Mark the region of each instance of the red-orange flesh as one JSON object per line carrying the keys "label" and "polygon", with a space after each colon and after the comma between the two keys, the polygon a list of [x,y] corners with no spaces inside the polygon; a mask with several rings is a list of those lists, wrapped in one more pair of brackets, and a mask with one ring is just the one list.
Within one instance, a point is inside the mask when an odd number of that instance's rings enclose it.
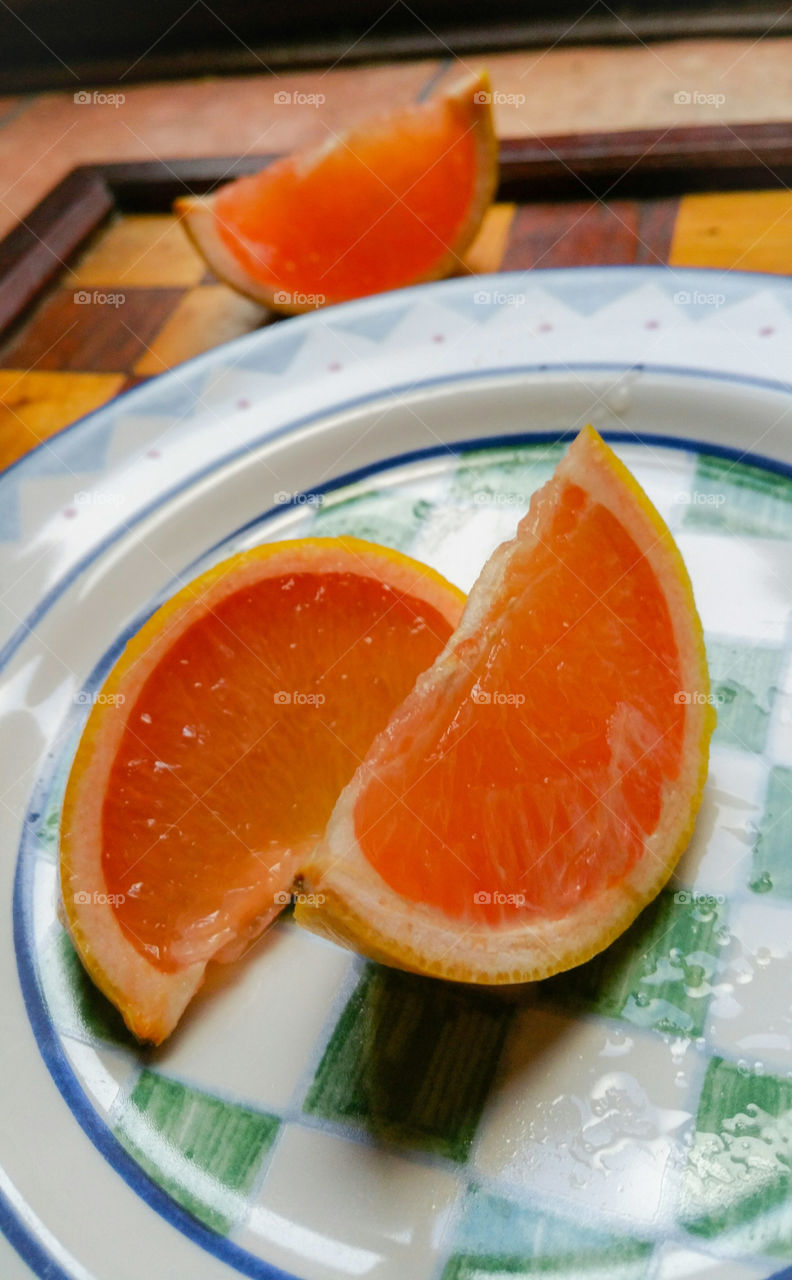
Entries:
{"label": "red-orange flesh", "polygon": [[[669,610],[650,565],[613,514],[568,482],[541,545],[511,562],[506,586],[465,646],[478,654],[481,635],[497,622],[498,633],[478,682],[462,665],[452,697],[418,704],[411,719],[400,718],[357,801],[354,813],[356,835],[365,858],[395,892],[461,920],[560,917],[601,888],[622,881],[643,854],[645,837],[657,826],[664,787],[679,775],[685,710],[674,696],[680,685],[678,657]],[[497,899],[496,894],[525,895],[522,904]],[[588,661],[596,656],[597,681],[592,683]],[[609,668],[603,658],[619,655]],[[604,550],[592,559],[591,545]]]}
{"label": "red-orange flesh", "polygon": [[127,940],[155,966],[167,972],[216,953],[219,939],[233,941],[271,904],[273,891],[290,885],[297,856],[320,838],[338,794],[420,672],[430,665],[451,633],[451,624],[434,608],[375,579],[348,573],[300,573],[262,580],[231,595],[193,623],[162,658],[145,683],[133,707],[110,773],[103,810],[103,873],[108,894],[124,895],[115,912]]}
{"label": "red-orange flesh", "polygon": [[[276,289],[336,299],[351,298],[397,287],[424,276],[457,240],[472,205],[478,177],[477,138],[469,120],[456,104],[442,98],[348,137],[344,145],[331,149],[311,167],[300,168],[288,157],[256,175],[242,178],[221,189],[214,198],[217,229],[222,241],[251,277]],[[339,190],[344,192],[343,208],[339,203]]]}

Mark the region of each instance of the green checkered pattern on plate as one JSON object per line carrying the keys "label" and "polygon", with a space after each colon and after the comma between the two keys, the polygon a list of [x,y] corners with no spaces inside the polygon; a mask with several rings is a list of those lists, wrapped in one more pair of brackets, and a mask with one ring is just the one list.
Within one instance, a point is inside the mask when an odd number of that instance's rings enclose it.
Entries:
{"label": "green checkered pattern on plate", "polygon": [[[52,1018],[66,1042],[113,1056],[121,1085],[107,1112],[107,1123],[140,1167],[184,1209],[218,1233],[241,1239],[253,1203],[265,1203],[283,1134],[295,1129],[370,1151],[381,1148],[416,1167],[438,1171],[457,1188],[452,1210],[433,1236],[430,1262],[412,1267],[409,1280],[488,1280],[539,1275],[565,1280],[653,1280],[668,1249],[712,1263],[712,1256],[765,1258],[768,1275],[781,1259],[792,1260],[792,1052],[754,1049],[714,1042],[713,1026],[728,1027],[729,1005],[751,989],[729,990],[726,957],[740,946],[742,913],[769,904],[792,917],[792,747],[778,730],[786,657],[783,643],[755,643],[735,629],[706,637],[719,722],[713,745],[766,770],[758,833],[739,867],[713,871],[672,884],[606,952],[573,971],[507,998],[367,965],[354,967],[301,1070],[288,1105],[268,1108],[160,1064],[157,1054],[136,1047],[115,1010],[88,980],[54,917],[37,959]],[[311,516],[312,533],[369,538],[443,562],[443,541],[466,523],[490,520],[492,507],[520,509],[551,474],[564,446],[544,445],[473,451],[415,481],[333,493]],[[664,511],[686,538],[718,536],[727,559],[730,539],[792,540],[792,486],[784,477],[702,456],[694,466],[679,463],[674,505]],[[537,1042],[523,1058],[508,1051],[530,1013],[563,1046],[566,1037],[581,1094],[554,1094],[551,1043]],[[40,823],[40,858],[54,858],[63,769]],[[624,1154],[635,1149],[653,1176],[651,1197],[629,1201],[631,1172]],[[228,1054],[251,1052],[256,1027],[240,1026]],[[293,1014],[296,1028],[311,990],[308,972]],[[529,1115],[518,1111],[522,1094],[533,1099]],[[781,741],[781,758],[766,754]]]}
{"label": "green checkered pattern on plate", "polygon": [[116,1135],[145,1171],[177,1201],[215,1231],[226,1235],[247,1210],[246,1195],[279,1127],[279,1119],[205,1094],[146,1069],[140,1075],[116,1124]]}

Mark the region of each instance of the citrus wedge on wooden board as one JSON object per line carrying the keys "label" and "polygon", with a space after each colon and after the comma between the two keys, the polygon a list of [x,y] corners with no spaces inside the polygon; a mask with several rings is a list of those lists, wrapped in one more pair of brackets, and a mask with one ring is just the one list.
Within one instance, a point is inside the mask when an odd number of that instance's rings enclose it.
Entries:
{"label": "citrus wedge on wooden board", "polygon": [[672,536],[632,476],[591,427],[575,439],[550,481],[535,495],[514,539],[496,550],[473,587],[458,630],[397,711],[338,800],[324,839],[302,869],[302,886],[322,904],[296,906],[297,922],[383,962],[425,974],[474,983],[504,984],[538,979],[582,963],[620,934],[665,883],[691,835],[706,776],[710,738],[714,723],[702,632],[688,576]]}
{"label": "citrus wedge on wooden board", "polygon": [[234,959],[281,909],[297,870],[323,832],[337,796],[396,707],[443,647],[460,617],[465,597],[436,573],[400,553],[352,538],[315,539],[268,544],[235,556],[192,582],[156,611],[127,645],[95,702],[76,753],[66,790],[60,845],[62,900],[71,936],[91,978],[119,1008],[131,1030],[140,1038],[159,1043],[172,1029],[200,984],[210,959]]}
{"label": "citrus wedge on wooden board", "polygon": [[484,72],[464,76],[423,104],[407,107],[338,135],[330,132],[322,145],[279,159],[258,174],[240,177],[207,197],[179,197],[174,206],[191,238],[215,276],[269,308],[292,314],[406,285],[443,278],[463,266],[462,256],[474,238],[495,192],[497,180],[497,142],[492,121],[490,84]]}

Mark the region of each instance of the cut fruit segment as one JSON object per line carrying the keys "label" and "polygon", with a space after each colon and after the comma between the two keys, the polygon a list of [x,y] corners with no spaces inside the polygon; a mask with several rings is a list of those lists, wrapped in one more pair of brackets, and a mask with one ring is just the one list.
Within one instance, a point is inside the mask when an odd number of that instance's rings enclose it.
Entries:
{"label": "cut fruit segment", "polygon": [[329,135],[326,144],[276,161],[259,174],[238,178],[207,198],[182,197],[174,203],[189,235],[213,272],[233,288],[274,309],[291,314],[405,285],[441,278],[462,267],[462,255],[473,240],[496,190],[497,146],[492,120],[488,77],[483,73],[466,76],[427,102],[372,121],[341,136]]}
{"label": "cut fruit segment", "polygon": [[269,544],[235,556],[188,585],[155,613],[125,648],[91,711],[69,776],[61,830],[61,887],[70,932],[87,970],[139,1038],[159,1042],[170,1032],[201,982],[209,959],[234,959],[282,908],[300,864],[320,837],[339,793],[387,720],[446,642],[461,615],[464,596],[433,571],[397,552],[352,538],[315,539]]}
{"label": "cut fruit segment", "polygon": [[475,983],[509,983],[539,979],[585,961],[620,934],[664,884],[690,837],[706,777],[709,741],[715,721],[701,629],[687,572],[670,533],[634,479],[591,427],[575,440],[550,482],[536,494],[515,538],[496,550],[471,591],[461,624],[431,668],[423,674],[339,799],[324,838],[302,870],[305,889],[323,895],[322,906],[297,906],[298,922],[378,960],[421,973]]}

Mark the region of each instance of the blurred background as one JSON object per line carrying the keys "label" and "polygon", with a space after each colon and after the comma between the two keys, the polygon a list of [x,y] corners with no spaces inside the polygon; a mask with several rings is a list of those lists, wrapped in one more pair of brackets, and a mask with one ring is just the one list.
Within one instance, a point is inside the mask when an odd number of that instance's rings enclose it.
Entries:
{"label": "blurred background", "polygon": [[210,6],[203,0],[171,0],[130,6],[98,0],[72,0],[67,4],[54,4],[49,0],[9,0],[0,7],[0,93],[67,85],[77,78],[106,83],[168,77],[340,63],[569,44],[630,43],[676,38],[781,35],[792,31],[792,8],[779,0],[613,0],[612,4],[582,0],[492,0],[484,8],[467,0],[383,0],[382,4],[366,0],[304,0],[298,5],[271,2],[253,5],[241,0],[230,0]]}
{"label": "blurred background", "polygon": [[[697,267],[790,274],[792,267],[792,5],[783,0],[491,0],[484,7],[461,0],[303,0],[298,4],[161,0],[129,6],[101,0],[0,0],[0,468],[118,394],[225,341],[282,319],[214,276],[188,239],[172,204],[179,195],[203,194],[294,149],[325,145],[373,117],[442,95],[459,75],[485,66],[491,76],[493,121],[500,143],[500,189],[458,271],[480,273],[598,265]],[[773,335],[773,324],[762,325],[761,343]]]}

